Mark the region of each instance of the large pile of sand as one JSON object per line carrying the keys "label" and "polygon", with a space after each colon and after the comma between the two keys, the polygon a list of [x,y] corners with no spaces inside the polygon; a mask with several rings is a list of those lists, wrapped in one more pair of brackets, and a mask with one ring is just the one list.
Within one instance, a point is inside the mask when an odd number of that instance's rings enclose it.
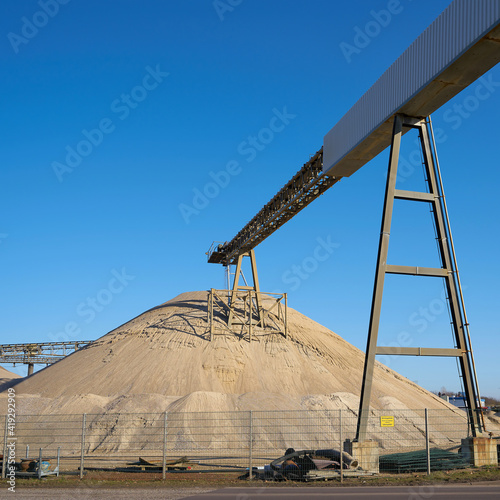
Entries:
{"label": "large pile of sand", "polygon": [[[364,359],[364,354],[339,336],[291,308],[288,313],[288,337],[272,332],[257,332],[251,342],[236,333],[217,333],[210,342],[208,335],[207,292],[188,292],[146,312],[97,340],[87,347],[36,373],[16,386],[16,392],[24,401],[23,413],[68,413],[113,411],[132,412],[176,410],[181,411],[208,411],[262,409],[325,409],[348,408],[357,411]],[[374,408],[386,408],[389,403],[392,408],[450,408],[446,402],[377,362],[373,386],[372,404]]]}
{"label": "large pile of sand", "polygon": [[[65,424],[76,437],[74,444],[64,443],[65,449],[78,454],[79,447],[78,433],[83,412],[89,414],[90,425],[86,433],[88,452],[127,452],[134,446],[145,447],[151,445],[144,429],[162,428],[162,412],[169,411],[170,432],[168,441],[178,453],[208,452],[213,446],[222,451],[235,445],[231,440],[242,433],[241,429],[220,429],[214,424],[218,418],[238,419],[247,417],[232,413],[226,417],[208,416],[203,421],[203,435],[194,437],[190,421],[201,414],[188,412],[232,412],[238,410],[256,410],[255,432],[260,433],[258,442],[270,448],[325,446],[325,429],[333,430],[338,424],[336,412],[314,412],[315,418],[324,419],[323,425],[304,435],[302,424],[305,416],[292,410],[346,410],[345,422],[355,426],[365,354],[336,334],[292,309],[288,310],[288,337],[272,331],[255,331],[251,343],[241,332],[219,331],[210,342],[206,292],[192,292],[183,294],[146,312],[71,355],[23,380],[16,385],[17,410],[20,415],[38,415],[33,419],[43,424],[45,442],[36,446],[60,445],[59,419],[74,419],[73,424]],[[442,421],[433,426],[433,442],[442,446],[454,444],[467,428],[465,413],[377,362],[373,381],[372,408],[390,411],[399,420],[392,441],[381,446],[410,446],[415,436],[424,436],[423,412],[410,411],[424,408],[445,410],[446,432],[442,432]],[[372,423],[368,434],[377,440],[380,427]],[[54,426],[51,431],[45,424],[49,414]],[[281,410],[274,415],[262,414],[262,410]]]}

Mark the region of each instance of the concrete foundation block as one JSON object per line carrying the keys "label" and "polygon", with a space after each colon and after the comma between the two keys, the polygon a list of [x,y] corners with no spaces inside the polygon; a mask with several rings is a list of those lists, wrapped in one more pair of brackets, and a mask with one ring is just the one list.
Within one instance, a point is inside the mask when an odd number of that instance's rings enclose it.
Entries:
{"label": "concrete foundation block", "polygon": [[470,437],[462,440],[461,452],[465,459],[468,460],[471,465],[479,467],[481,466],[490,465],[498,466],[498,461],[497,440],[490,439],[485,437],[476,437],[474,438]]}
{"label": "concrete foundation block", "polygon": [[364,470],[375,473],[379,473],[379,446],[378,442],[374,441],[354,442],[347,439],[344,444],[344,450],[351,455],[358,461],[360,467]]}

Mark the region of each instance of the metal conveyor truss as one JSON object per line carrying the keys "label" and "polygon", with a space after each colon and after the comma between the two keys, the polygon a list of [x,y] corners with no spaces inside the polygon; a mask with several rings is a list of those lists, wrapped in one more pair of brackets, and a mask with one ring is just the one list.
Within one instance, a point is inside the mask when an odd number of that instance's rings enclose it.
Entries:
{"label": "metal conveyor truss", "polygon": [[223,243],[214,242],[207,254],[209,263],[219,263],[227,266],[235,263],[240,255],[250,251],[338,181],[342,177],[334,177],[323,174],[323,149],[321,148],[294,176],[257,214],[231,241]]}

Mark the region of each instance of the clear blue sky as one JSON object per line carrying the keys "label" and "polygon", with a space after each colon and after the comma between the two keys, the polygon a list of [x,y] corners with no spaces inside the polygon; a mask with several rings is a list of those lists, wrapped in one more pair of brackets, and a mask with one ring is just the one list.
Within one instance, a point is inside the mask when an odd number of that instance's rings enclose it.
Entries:
{"label": "clear blue sky", "polygon": [[[223,266],[207,265],[205,253],[213,240],[229,240],[322,145],[323,136],[447,5],[449,1],[371,0],[346,2],[270,0],[74,1],[2,1],[0,24],[2,139],[0,249],[1,343],[97,338],[142,312],[185,291],[224,287]],[[351,177],[340,182],[256,249],[262,290],[288,292],[290,305],[365,350],[387,163],[387,150]],[[498,187],[500,180],[497,119],[500,111],[500,66],[490,71],[479,100],[476,96],[478,82],[465,90],[432,117],[444,137],[439,150],[482,394],[500,397],[498,369],[498,243]],[[441,296],[442,286],[433,279],[388,277],[384,301],[379,344],[452,347],[451,331]],[[429,213],[419,207],[396,205],[389,262],[410,265],[436,265],[437,259]],[[423,358],[391,358],[388,365],[430,390],[460,390],[455,361]],[[421,184],[421,170],[409,135],[402,155],[409,161],[399,187],[412,190]],[[312,259],[320,239],[331,243],[329,259],[314,263]],[[262,132],[275,116],[282,116],[272,136]],[[308,270],[299,280],[294,270],[305,265]],[[196,199],[198,191],[211,193],[209,200]],[[17,365],[14,371],[24,375],[27,367]],[[261,132],[262,142],[250,143]],[[223,187],[214,188],[214,175]]]}

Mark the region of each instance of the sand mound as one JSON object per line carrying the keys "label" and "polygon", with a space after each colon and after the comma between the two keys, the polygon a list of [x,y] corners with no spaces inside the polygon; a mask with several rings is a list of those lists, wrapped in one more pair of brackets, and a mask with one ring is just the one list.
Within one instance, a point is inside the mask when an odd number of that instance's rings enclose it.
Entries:
{"label": "sand mound", "polygon": [[[357,408],[364,358],[364,354],[339,336],[293,309],[288,310],[288,338],[268,331],[255,332],[252,342],[235,333],[217,333],[211,342],[208,338],[207,292],[192,292],[183,294],[146,312],[57,363],[40,371],[16,385],[18,395],[31,395],[30,406],[35,408],[37,397],[46,412],[81,412],[84,407],[98,411],[163,411],[168,408],[186,411],[208,411],[252,409]],[[376,408],[396,407],[405,408],[450,408],[444,401],[377,362],[373,387],[372,405]],[[46,397],[53,402],[46,407]]]}
{"label": "sand mound", "polygon": [[[288,313],[288,338],[276,332],[256,330],[252,341],[236,332],[218,332],[210,342],[207,318],[207,292],[194,292],[183,294],[142,314],[79,351],[19,382],[16,386],[17,411],[22,415],[39,415],[33,419],[44,423],[48,415],[60,415],[62,419],[74,419],[78,428],[82,413],[89,413],[88,452],[125,452],[135,443],[147,446],[144,430],[163,426],[161,413],[167,411],[170,424],[175,427],[168,439],[176,449],[189,454],[202,446],[205,453],[214,442],[221,450],[235,445],[231,440],[242,432],[239,428],[221,433],[214,423],[214,415],[203,417],[203,436],[194,436],[191,420],[197,425],[200,412],[224,412],[217,414],[228,416],[229,412],[254,410],[256,415],[255,432],[259,433],[259,443],[276,450],[292,445],[296,447],[324,446],[325,435],[320,429],[304,436],[302,432],[303,410],[316,410],[314,418],[323,421],[323,429],[335,428],[338,408],[348,410],[345,417],[354,434],[364,360],[364,354],[336,334],[291,308]],[[373,384],[372,407],[387,410],[401,421],[393,441],[406,446],[416,434],[423,435],[422,412],[413,411],[425,408],[445,410],[451,433],[458,429],[466,430],[466,414],[461,411],[377,362]],[[436,438],[443,446],[452,443],[452,435],[436,433]],[[58,443],[57,428],[53,433],[46,430],[47,438]],[[373,425],[368,432],[376,439],[380,429]],[[247,419],[246,414],[233,414],[225,419]],[[282,430],[270,430],[269,426],[284,425]],[[78,453],[78,444],[75,440],[73,452]],[[141,415],[134,419],[130,414]]]}
{"label": "sand mound", "polygon": [[18,379],[22,378],[21,376],[9,371],[4,368],[0,366],[0,391],[6,390],[7,388],[12,386]]}

